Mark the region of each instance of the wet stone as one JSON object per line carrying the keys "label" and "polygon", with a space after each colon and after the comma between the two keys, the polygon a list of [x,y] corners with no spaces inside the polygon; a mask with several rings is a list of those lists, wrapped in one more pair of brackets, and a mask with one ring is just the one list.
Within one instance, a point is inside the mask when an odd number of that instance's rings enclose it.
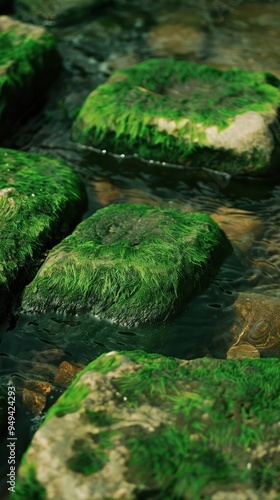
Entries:
{"label": "wet stone", "polygon": [[101,209],[80,224],[72,234],[52,250],[33,281],[26,288],[23,295],[22,308],[25,312],[42,312],[47,310],[72,313],[88,312],[98,317],[127,325],[163,321],[179,312],[197,292],[207,285],[218,269],[223,259],[230,250],[230,246],[219,227],[209,216],[201,213],[183,213],[172,209],[168,210],[143,205],[119,204]]}
{"label": "wet stone", "polygon": [[280,356],[280,319],[279,315],[280,305],[280,301],[279,297],[273,297],[261,294],[250,292],[243,292],[239,294],[234,305],[237,317],[232,332],[234,340],[233,344],[227,352],[227,358],[256,357]]}
{"label": "wet stone", "polygon": [[0,149],[0,238],[1,242],[0,253],[0,317],[8,313],[11,306],[13,292],[19,293],[27,280],[33,275],[47,247],[51,242],[56,243],[64,236],[68,234],[78,220],[86,204],[84,188],[80,180],[71,167],[56,159],[35,154],[24,153],[8,149]]}
{"label": "wet stone", "polygon": [[223,206],[222,206],[214,213],[210,215],[219,225],[231,242],[237,245],[240,250],[245,253],[250,250],[257,239],[261,239],[264,231],[264,227],[262,221],[252,212],[245,210]]}
{"label": "wet stone", "polygon": [[114,72],[105,84],[98,86],[87,98],[72,128],[72,136],[75,141],[119,154],[137,154],[141,157],[197,168],[205,167],[237,175],[261,175],[276,171],[279,150],[277,112],[279,104],[279,81],[275,76],[265,73],[255,73],[232,69],[225,71],[208,66],[197,65],[194,63],[169,59],[151,59],[122,70]]}
{"label": "wet stone", "polygon": [[147,42],[152,54],[158,55],[173,56],[177,55],[186,56],[195,54],[198,56],[203,53],[206,42],[206,34],[190,26],[183,26],[180,24],[169,24],[156,26],[149,32]]}
{"label": "wet stone", "polygon": [[43,28],[23,23],[6,16],[0,16],[0,142],[28,111],[30,114],[30,109],[43,100],[44,96],[50,85],[56,76],[60,67],[60,57],[58,53],[54,37]]}
{"label": "wet stone", "polygon": [[105,3],[104,0],[25,0],[16,0],[16,8],[17,14],[25,20],[30,21],[34,23],[59,24],[78,22],[93,11],[100,4]]}
{"label": "wet stone", "polygon": [[54,383],[60,386],[67,387],[73,380],[78,373],[82,370],[83,366],[84,365],[70,363],[66,361],[63,361],[59,366],[58,371],[54,379]]}
{"label": "wet stone", "polygon": [[199,359],[187,361],[136,351],[107,353],[89,364],[48,412],[44,423],[35,434],[18,471],[17,493],[25,492],[25,499],[34,488],[46,499],[75,500],[80,497],[86,500],[118,499],[135,500],[139,498],[177,498],[180,490],[180,498],[208,498],[212,500],[243,499],[266,500],[275,499],[280,492],[279,469],[279,359],[225,360]]}

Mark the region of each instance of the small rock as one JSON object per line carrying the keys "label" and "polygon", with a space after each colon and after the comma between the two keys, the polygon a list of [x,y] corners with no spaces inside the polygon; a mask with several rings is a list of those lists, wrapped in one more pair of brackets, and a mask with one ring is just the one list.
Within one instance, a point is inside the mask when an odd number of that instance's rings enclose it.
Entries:
{"label": "small rock", "polygon": [[174,55],[186,56],[193,54],[199,56],[204,50],[206,42],[206,38],[205,33],[189,26],[185,26],[181,24],[167,24],[165,25],[154,26],[148,34],[147,43],[149,48],[153,54],[157,55],[176,56]]}
{"label": "small rock", "polygon": [[60,385],[64,387],[67,387],[72,381],[75,377],[84,367],[83,365],[70,363],[66,361],[63,361],[59,366],[58,372],[55,377],[54,379],[54,383]]}

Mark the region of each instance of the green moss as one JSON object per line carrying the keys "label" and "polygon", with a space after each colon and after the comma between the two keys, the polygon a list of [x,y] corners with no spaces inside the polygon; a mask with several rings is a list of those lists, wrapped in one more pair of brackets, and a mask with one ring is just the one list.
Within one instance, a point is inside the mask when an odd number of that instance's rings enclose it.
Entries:
{"label": "green moss", "polygon": [[[123,446],[128,449],[126,480],[136,485],[135,497],[172,500],[180,500],[187,493],[192,500],[206,499],[219,490],[240,491],[244,488],[252,488],[257,495],[280,491],[280,471],[278,446],[279,438],[280,389],[279,372],[280,360],[275,358],[259,359],[227,360],[198,359],[189,361],[163,357],[157,354],[148,354],[141,351],[122,351],[109,356],[103,355],[89,364],[77,377],[66,392],[54,406],[65,412],[81,410],[82,417],[99,427],[108,427],[98,431],[93,428],[85,440],[75,441],[72,455],[67,465],[74,471],[88,476],[101,470],[107,464],[111,448]],[[150,420],[156,424],[147,429],[136,419],[138,408],[128,426],[126,411],[118,421],[116,430],[111,427],[116,421],[104,411],[94,411],[94,402],[91,411],[84,401],[88,394],[88,389],[81,381],[82,375],[91,371],[104,374],[103,381],[114,398],[115,388],[122,394],[115,403],[119,417],[123,408],[123,396],[131,395],[134,400],[145,404],[145,412],[150,405],[151,410],[159,407],[161,412],[161,423],[157,425],[158,419]],[[118,368],[121,363],[123,371],[114,377],[105,377],[109,370]],[[57,413],[51,409],[47,418]],[[259,453],[260,449],[265,453],[262,457]],[[108,370],[108,358],[111,364]]]}
{"label": "green moss", "polygon": [[62,417],[66,414],[76,412],[80,410],[82,402],[86,399],[90,392],[89,387],[85,384],[77,383],[80,377],[76,377],[75,381],[69,387],[58,400],[54,406],[52,406],[48,412],[44,421],[44,425],[52,416]]}
{"label": "green moss", "polygon": [[52,240],[56,242],[64,235],[68,233],[77,220],[79,215],[86,205],[83,185],[71,167],[55,159],[6,149],[0,149],[0,217],[1,221],[0,236],[2,243],[0,247],[0,294],[1,298],[0,315],[8,305],[8,301],[14,289],[18,292],[25,282],[29,275],[33,273],[48,243]]}
{"label": "green moss", "polygon": [[229,245],[219,227],[209,216],[199,213],[184,213],[173,210],[162,210],[158,208],[139,205],[121,204],[107,207],[98,211],[79,225],[71,236],[67,238],[51,252],[33,282],[26,288],[23,298],[22,306],[25,311],[38,311],[55,310],[73,313],[85,311],[103,318],[126,324],[133,324],[165,320],[180,311],[195,294],[208,284],[229,249]]}
{"label": "green moss", "polygon": [[121,365],[122,357],[117,354],[116,354],[109,356],[107,354],[103,354],[96,359],[91,362],[84,370],[80,372],[82,374],[87,371],[93,370],[102,374],[105,374],[117,368]]}
{"label": "green moss", "polygon": [[102,427],[111,425],[120,421],[117,419],[113,417],[104,411],[96,411],[87,409],[85,412],[88,421],[92,424],[98,427]]}
{"label": "green moss", "polygon": [[158,492],[153,498],[157,499],[164,498],[169,500],[182,499],[187,491],[190,499],[197,500],[201,498],[200,493],[201,489],[211,481],[226,483],[234,473],[234,469],[229,466],[220,452],[202,443],[191,441],[186,430],[180,431],[172,426],[163,424],[154,434],[143,433],[140,440],[136,438],[127,438],[126,444],[130,452],[130,458],[128,463],[129,475],[137,478],[139,491],[153,489]]}
{"label": "green moss", "polygon": [[108,461],[108,452],[113,446],[112,438],[117,433],[113,432],[107,431],[105,432],[99,432],[98,435],[92,435],[93,441],[96,441],[95,445],[91,445],[88,441],[80,440],[75,441],[73,450],[74,456],[67,461],[68,467],[72,470],[83,474],[87,476],[95,473],[101,470],[105,466]]}
{"label": "green moss", "polygon": [[18,122],[20,117],[32,107],[34,107],[35,99],[40,102],[53,79],[56,75],[60,66],[60,58],[56,46],[55,40],[51,34],[41,29],[32,28],[19,22],[4,17],[1,23],[2,32],[0,34],[0,92],[1,96],[0,103],[0,138],[4,137],[14,126]]}
{"label": "green moss", "polygon": [[[225,169],[224,151],[211,151],[208,147],[203,129],[214,126],[221,130],[229,126],[236,115],[249,111],[264,112],[273,112],[279,104],[279,79],[268,73],[255,73],[233,69],[226,71],[189,62],[158,59],[152,59],[131,67],[115,72],[106,84],[99,86],[87,99],[73,125],[73,139],[83,143],[109,149],[119,153],[137,153],[143,157],[172,162],[185,163],[191,158],[199,166],[209,166],[237,173],[242,172],[245,167],[252,171],[250,163],[246,155],[238,156],[229,152],[226,157],[227,165]],[[176,134],[169,134],[159,130],[154,121],[162,117],[177,122]],[[253,156],[256,163],[254,168],[263,166],[259,150]],[[178,97],[177,86],[186,97]],[[179,123],[187,118],[188,122],[184,124]],[[176,89],[172,95],[170,88]],[[189,137],[187,142],[182,138]]]}
{"label": "green moss", "polygon": [[47,498],[45,489],[38,481],[36,477],[36,469],[34,463],[26,463],[26,460],[22,460],[21,471],[20,476],[17,476],[16,482],[15,493],[12,495],[15,500],[26,500],[28,497],[28,500],[44,500]]}

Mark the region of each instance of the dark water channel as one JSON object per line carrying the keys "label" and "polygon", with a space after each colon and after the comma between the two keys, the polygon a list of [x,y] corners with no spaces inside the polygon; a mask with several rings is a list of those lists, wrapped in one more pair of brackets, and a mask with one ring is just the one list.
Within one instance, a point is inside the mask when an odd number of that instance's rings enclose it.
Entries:
{"label": "dark water channel", "polygon": [[[235,179],[205,171],[201,174],[147,161],[143,163],[136,157],[114,157],[106,152],[99,153],[81,148],[70,141],[71,123],[84,99],[93,88],[104,81],[114,69],[121,68],[152,56],[168,56],[226,67],[236,66],[247,69],[273,71],[280,76],[280,58],[278,48],[280,29],[280,2],[234,2],[239,6],[217,7],[222,2],[159,2],[156,8],[144,0],[141,9],[131,2],[105,10],[83,23],[64,27],[50,27],[58,37],[64,64],[64,69],[51,91],[45,106],[10,138],[7,146],[66,159],[82,177],[87,188],[89,203],[85,218],[97,209],[113,203],[140,203],[185,211],[201,211],[214,216],[231,240],[233,251],[224,263],[213,284],[190,303],[185,312],[172,321],[162,325],[128,328],[93,319],[87,316],[59,317],[55,315],[19,316],[0,326],[0,385],[5,392],[9,379],[19,388],[17,410],[18,460],[45,413],[33,413],[29,404],[22,404],[22,390],[33,380],[43,382],[51,379],[45,368],[46,363],[56,366],[63,361],[85,365],[101,353],[109,350],[140,349],[188,359],[204,355],[225,358],[225,347],[230,344],[232,326],[235,320],[234,302],[240,291],[254,291],[280,297],[280,187],[275,180]],[[64,390],[63,384],[55,384],[52,379],[52,389],[47,396],[47,409]],[[0,444],[1,456],[6,454],[6,436],[2,436]],[[3,481],[6,473],[4,464],[0,470]]]}

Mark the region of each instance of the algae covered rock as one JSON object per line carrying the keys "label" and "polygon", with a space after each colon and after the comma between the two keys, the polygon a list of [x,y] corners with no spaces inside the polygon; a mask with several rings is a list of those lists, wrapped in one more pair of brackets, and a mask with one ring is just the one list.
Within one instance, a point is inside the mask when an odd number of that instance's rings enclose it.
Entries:
{"label": "algae covered rock", "polygon": [[277,111],[279,104],[279,81],[273,74],[248,72],[235,69],[225,71],[208,66],[197,65],[190,62],[159,59],[152,59],[128,68],[114,72],[107,82],[96,89],[89,95],[73,125],[72,136],[75,141],[124,154],[136,153],[145,158],[180,164],[199,168],[205,167],[234,174],[263,174],[278,166],[277,161],[279,150]]}
{"label": "algae covered rock", "polygon": [[23,285],[34,264],[38,264],[37,258],[41,258],[51,237],[56,242],[68,233],[78,219],[86,204],[83,185],[71,167],[53,158],[48,158],[40,155],[24,153],[7,149],[0,149],[0,258],[0,316],[8,311],[10,295],[15,287],[19,290]]}
{"label": "algae covered rock", "polygon": [[49,24],[57,24],[73,22],[78,22],[91,12],[94,8],[104,2],[104,0],[17,0],[16,5],[17,13],[25,20],[31,21],[36,24],[41,22]]}
{"label": "algae covered rock", "polygon": [[23,23],[6,16],[0,16],[0,139],[10,131],[24,114],[37,103],[41,101],[46,91],[56,75],[60,66],[60,58],[58,54],[54,37],[43,28]]}
{"label": "algae covered rock", "polygon": [[53,249],[31,284],[24,291],[22,309],[30,312],[51,310],[74,313],[86,311],[99,317],[125,324],[134,324],[157,321],[163,321],[178,312],[192,298],[194,294],[207,284],[228,250],[229,245],[218,225],[207,215],[199,213],[184,213],[174,210],[163,210],[145,205],[119,204],[101,209],[80,224],[71,235]]}
{"label": "algae covered rock", "polygon": [[132,500],[142,498],[177,500],[210,500],[247,499],[264,500],[275,499],[280,492],[279,439],[279,376],[280,359],[256,360],[220,360],[200,359],[186,361],[135,351],[105,354],[89,364],[48,412],[45,422],[36,433],[19,469],[16,488],[16,499],[30,498],[32,490],[42,494],[36,498],[71,500],[81,498],[88,500],[119,499]]}

